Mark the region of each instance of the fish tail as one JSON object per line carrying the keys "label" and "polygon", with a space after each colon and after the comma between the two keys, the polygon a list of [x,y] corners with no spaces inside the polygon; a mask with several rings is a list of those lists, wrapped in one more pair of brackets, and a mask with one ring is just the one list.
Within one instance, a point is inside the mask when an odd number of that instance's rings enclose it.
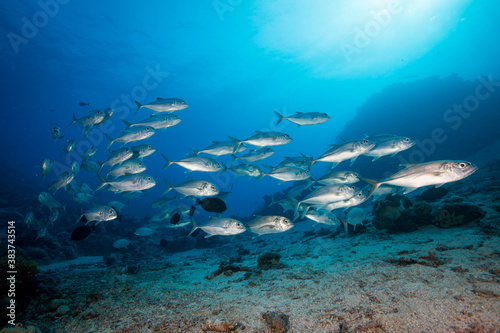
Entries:
{"label": "fish tail", "polygon": [[63,210],[66,215],[66,206],[68,205],[62,205]]}
{"label": "fish tail", "polygon": [[130,128],[133,124],[124,119],[122,119],[122,121],[126,126],[126,128],[124,129],[126,129]]}
{"label": "fish tail", "polygon": [[274,198],[274,194],[271,194],[271,203],[267,206],[269,207],[275,204],[276,204],[276,202]]}
{"label": "fish tail", "polygon": [[231,154],[231,160],[229,164],[231,165],[236,161],[238,157],[234,154]]}
{"label": "fish tail", "polygon": [[310,171],[315,161],[313,158],[307,156],[302,153],[301,154],[306,161],[308,161],[308,170]]}
{"label": "fish tail", "polygon": [[188,148],[191,149],[193,152],[194,156],[198,156],[200,152],[199,151],[194,149],[190,147]]}
{"label": "fish tail", "polygon": [[167,157],[162,153],[163,154],[161,154],[166,161],[166,163],[164,167],[162,168],[165,169],[168,167],[172,164],[174,163]]}
{"label": "fish tail", "polygon": [[359,177],[360,180],[371,185],[373,185],[372,186],[366,197],[366,199],[368,199],[382,183],[374,180],[362,177]]}
{"label": "fish tail", "polygon": [[276,125],[280,124],[281,122],[284,118],[277,110],[273,110],[273,111],[278,117],[278,121],[277,119]]}
{"label": "fish tail", "polygon": [[239,140],[233,137],[229,136],[228,136],[235,144],[235,146],[233,150],[233,153],[236,153],[237,152],[239,147],[240,147],[242,143],[241,140]]}
{"label": "fish tail", "polygon": [[192,229],[188,235],[188,238],[198,227],[194,219],[192,217],[191,219],[191,223],[193,224],[193,228]]}
{"label": "fish tail", "polygon": [[221,175],[227,170],[227,166],[221,161],[220,163],[222,167],[221,174]]}
{"label": "fish tail", "polygon": [[172,188],[171,185],[165,177],[164,180],[164,181],[166,185],[166,188],[162,194],[162,196],[169,192]]}
{"label": "fish tail", "polygon": [[195,205],[201,205],[202,201],[198,198],[195,198],[196,202]]}
{"label": "fish tail", "polygon": [[73,118],[73,121],[69,123],[66,127],[67,128],[77,121],[77,120],[74,113],[72,114]]}
{"label": "fish tail", "polygon": [[109,149],[114,141],[108,134],[105,134],[107,139],[108,139],[109,142],[108,143],[105,149],[106,151],[109,150]]}
{"label": "fish tail", "polygon": [[104,186],[108,184],[103,177],[98,174],[97,176],[98,176],[101,183],[94,191],[94,192],[99,190],[103,188]]}
{"label": "fish tail", "polygon": [[143,105],[136,101],[135,102],[135,103],[137,106],[138,107],[135,113],[136,114]]}
{"label": "fish tail", "polygon": [[308,204],[304,209],[302,214],[301,215],[301,219],[304,219],[310,207]]}
{"label": "fish tail", "polygon": [[348,224],[346,219],[339,217],[339,219],[343,225],[344,226],[344,230],[347,237],[348,234]]}

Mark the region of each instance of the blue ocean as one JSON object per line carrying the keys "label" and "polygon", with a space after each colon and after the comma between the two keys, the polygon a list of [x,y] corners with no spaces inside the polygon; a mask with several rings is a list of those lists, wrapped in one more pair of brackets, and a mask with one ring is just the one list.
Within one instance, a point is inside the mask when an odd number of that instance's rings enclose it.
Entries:
{"label": "blue ocean", "polygon": [[0,333],[106,332],[500,332],[500,44],[498,40],[500,3],[489,1],[368,0],[310,1],[125,1],[25,0],[0,4],[2,115],[2,146],[0,170],[0,268],[3,274],[0,306],[4,309]]}

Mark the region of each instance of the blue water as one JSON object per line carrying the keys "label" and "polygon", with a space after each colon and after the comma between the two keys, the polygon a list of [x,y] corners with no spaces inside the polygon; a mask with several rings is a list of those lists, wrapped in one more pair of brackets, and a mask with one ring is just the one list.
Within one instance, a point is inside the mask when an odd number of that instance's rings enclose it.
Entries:
{"label": "blue water", "polygon": [[[156,178],[158,184],[142,197],[128,200],[127,217],[148,217],[156,212],[148,207],[165,189],[164,178],[175,185],[190,177],[208,180],[227,191],[234,184],[234,191],[227,199],[228,215],[249,216],[264,203],[263,197],[291,186],[267,177],[256,182],[234,177],[229,173],[214,175],[197,172],[186,175],[184,169],[175,164],[164,171],[162,153],[174,161],[183,158],[194,149],[206,148],[213,140],[226,140],[229,135],[243,140],[259,129],[286,132],[293,138],[293,143],[275,148],[276,153],[264,163],[275,166],[286,156],[296,156],[302,153],[317,158],[332,144],[359,138],[366,134],[394,133],[425,141],[437,125],[449,138],[427,153],[414,153],[413,162],[447,159],[465,159],[480,148],[500,140],[495,124],[499,102],[497,84],[475,111],[462,117],[459,127],[456,119],[443,120],[444,112],[473,93],[481,77],[496,81],[500,78],[499,47],[496,36],[499,26],[500,3],[492,2],[453,1],[444,3],[399,1],[306,1],[290,3],[286,1],[152,1],[148,2],[118,1],[54,1],[21,1],[0,5],[1,20],[2,100],[2,179],[12,189],[22,189],[28,199],[47,189],[48,184],[89,146],[98,147],[96,159],[102,161],[107,158],[105,133],[115,138],[125,126],[121,120],[138,121],[150,115],[142,109],[136,116],[133,100],[145,103],[160,97],[175,97],[185,99],[190,107],[176,112],[183,120],[179,125],[160,132],[144,141],[154,146],[157,152],[144,160],[149,174]],[[397,165],[411,159],[411,150],[393,158],[384,157],[373,163],[370,158],[360,157],[352,169],[377,179],[397,171]],[[87,140],[76,123],[65,129],[71,121],[73,112],[79,119],[92,109],[115,109],[111,124],[97,128]],[[289,115],[297,112],[326,112],[332,119],[325,124],[298,127],[286,120],[277,126],[273,109]],[[43,183],[39,166],[42,158],[51,158],[58,165]],[[75,180],[88,182],[95,188],[99,183],[96,176],[81,170]],[[69,138],[77,141],[76,153],[61,157],[62,148]],[[57,146],[49,132],[57,124],[63,128],[64,137]],[[96,204],[121,198],[105,191],[97,197]],[[326,165],[316,164],[311,171],[316,179],[329,169]],[[71,200],[62,189],[55,197],[66,204]],[[231,159],[220,157],[227,165]],[[81,108],[79,102],[91,103]]]}

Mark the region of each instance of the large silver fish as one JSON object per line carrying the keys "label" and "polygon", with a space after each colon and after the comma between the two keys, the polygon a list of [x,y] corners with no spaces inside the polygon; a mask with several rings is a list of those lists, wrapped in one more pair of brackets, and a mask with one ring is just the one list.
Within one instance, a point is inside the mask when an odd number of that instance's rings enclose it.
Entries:
{"label": "large silver fish", "polygon": [[299,207],[302,203],[306,203],[318,205],[326,205],[333,202],[341,201],[349,199],[356,195],[359,191],[356,187],[342,184],[331,185],[322,187],[311,193],[303,199],[297,202],[296,205],[294,215],[296,215]]}
{"label": "large silver fish", "polygon": [[[231,154],[241,152],[247,149],[245,146],[240,146],[236,149],[236,144],[232,141],[213,141],[212,145],[209,146],[201,150],[196,150],[192,149],[195,155],[202,153],[204,153],[216,156],[228,155]],[[237,149],[237,151],[234,150]]]}
{"label": "large silver fish", "polygon": [[154,111],[159,112],[171,112],[184,109],[188,107],[188,104],[184,100],[177,98],[158,98],[154,101],[150,102],[146,104],[141,104],[135,100],[135,104],[139,107],[137,108],[136,113],[142,108],[147,108]]}
{"label": "large silver fish", "polygon": [[118,214],[116,212],[112,207],[108,206],[101,205],[97,205],[88,210],[81,215],[77,222],[85,222],[86,224],[91,222],[95,222],[99,223],[105,221],[109,221],[117,218]]}
{"label": "large silver fish", "polygon": [[292,167],[297,167],[310,170],[312,166],[314,159],[303,154],[300,154],[303,156],[289,157],[285,157],[285,159],[276,166],[276,168],[285,167],[287,166]]}
{"label": "large silver fish", "polygon": [[314,210],[306,213],[304,216],[309,219],[318,223],[330,225],[340,225],[340,221],[336,215],[328,211],[322,210]]}
{"label": "large silver fish", "polygon": [[166,165],[162,168],[164,169],[173,164],[176,164],[188,170],[193,171],[212,172],[216,172],[224,170],[223,166],[216,160],[204,157],[197,156],[189,157],[182,159],[178,161],[172,161],[163,154],[162,155],[166,161]]}
{"label": "large silver fish", "polygon": [[446,183],[456,181],[464,178],[475,172],[478,168],[472,163],[465,161],[444,160],[417,164],[409,164],[403,165],[405,168],[385,180],[377,181],[361,177],[359,178],[363,181],[371,184],[373,186],[367,196],[370,197],[379,186],[383,184],[395,185],[406,188],[404,194],[408,193],[416,189],[424,186],[435,185],[438,187]]}
{"label": "large silver fish", "polygon": [[143,126],[147,126],[157,129],[162,129],[174,126],[181,122],[181,118],[175,114],[170,114],[162,114],[152,115],[148,118],[142,120],[135,123],[131,123],[124,120],[122,121],[129,127]]}
{"label": "large silver fish", "polygon": [[155,180],[150,176],[146,174],[133,174],[119,177],[112,181],[101,179],[101,184],[97,187],[95,191],[102,189],[105,185],[110,185],[112,191],[116,192],[135,191],[140,191],[148,189],[154,187],[156,184]]}
{"label": "large silver fish", "polygon": [[186,196],[194,196],[198,197],[203,196],[214,196],[219,194],[219,190],[211,183],[207,181],[190,179],[176,186],[171,186],[169,182],[165,178],[165,181],[167,188],[162,195],[166,194],[169,190],[173,189],[182,194]]}
{"label": "large silver fish", "polygon": [[332,171],[317,179],[316,182],[320,183],[324,185],[343,184],[353,184],[359,181],[359,176],[356,172],[348,171]]}
{"label": "large silver fish", "polygon": [[129,159],[107,172],[106,177],[112,176],[116,178],[122,176],[130,174],[135,174],[144,172],[146,169],[146,167],[142,161],[138,160],[131,160]]}
{"label": "large silver fish", "polygon": [[140,159],[150,155],[154,153],[155,152],[155,148],[153,146],[146,144],[141,144],[143,145],[139,145],[131,147],[133,154],[132,158],[136,159]]}
{"label": "large silver fish", "polygon": [[264,159],[273,155],[274,151],[270,148],[261,148],[257,150],[250,149],[249,152],[244,155],[238,157],[238,156],[233,155],[233,161],[238,159],[239,160],[249,163]]}
{"label": "large silver fish", "polygon": [[66,187],[73,180],[75,175],[71,172],[67,171],[62,173],[57,176],[57,180],[56,178],[49,187],[49,190],[54,191],[54,193],[61,188]]}
{"label": "large silver fish", "polygon": [[105,113],[99,110],[92,110],[94,111],[90,111],[88,115],[81,118],[77,119],[74,113],[73,114],[73,121],[69,124],[66,127],[66,128],[70,126],[74,123],[77,123],[83,127],[91,127],[101,122],[102,122],[105,117]]}
{"label": "large silver fish", "polygon": [[239,234],[247,230],[242,223],[234,219],[228,218],[211,218],[210,220],[202,225],[197,225],[193,218],[192,220],[193,228],[188,236],[192,234],[195,230],[199,228],[206,232],[207,234],[205,237],[206,239],[215,235],[221,235],[226,236]]}
{"label": "large silver fish", "polygon": [[318,158],[313,162],[328,162],[333,163],[333,166],[335,166],[339,163],[346,160],[351,160],[351,166],[359,155],[363,154],[374,147],[375,143],[371,141],[365,139],[363,140],[356,140],[337,145],[332,145],[332,148]]}
{"label": "large silver fish", "polygon": [[264,173],[259,166],[250,164],[240,163],[229,168],[229,170],[236,174],[236,176],[241,176],[254,177],[258,179],[262,178],[265,174]]}
{"label": "large silver fish", "polygon": [[289,135],[284,133],[278,132],[269,131],[265,132],[261,131],[256,131],[256,133],[250,137],[244,140],[239,140],[229,136],[229,138],[236,143],[237,148],[244,143],[260,147],[273,146],[284,145],[290,143],[292,140]]}
{"label": "large silver fish", "polygon": [[46,206],[50,209],[52,210],[54,208],[63,207],[63,208],[65,212],[65,206],[64,206],[52,197],[49,193],[45,192],[41,192],[38,196],[38,199],[42,205]]}
{"label": "large silver fish", "polygon": [[103,163],[101,165],[99,169],[99,171],[105,166],[109,166],[111,167],[115,165],[123,162],[129,159],[133,156],[133,152],[130,148],[126,147],[123,147],[110,153],[110,157]]}
{"label": "large silver fish", "polygon": [[[281,180],[280,184],[284,182],[291,181],[298,181],[308,179],[312,176],[311,175],[308,170],[297,167],[291,167],[285,166],[287,167],[274,168],[269,172],[264,174],[276,179]],[[267,168],[272,168],[271,166]]]}
{"label": "large silver fish", "polygon": [[410,139],[406,137],[394,137],[392,138],[388,138],[384,140],[380,140],[376,142],[375,146],[368,151],[362,154],[362,155],[374,157],[372,161],[374,161],[383,156],[388,155],[395,156],[399,152],[411,148],[416,143]]}
{"label": "large silver fish", "polygon": [[318,124],[323,123],[331,119],[326,113],[312,112],[303,113],[297,111],[295,115],[283,117],[277,110],[273,110],[276,115],[278,116],[278,120],[276,124],[277,126],[284,119],[288,120],[300,126],[305,125],[314,125]]}
{"label": "large silver fish", "polygon": [[114,142],[120,142],[124,144],[137,141],[143,140],[152,136],[155,132],[153,128],[149,126],[136,126],[138,127],[129,128],[125,129],[117,138],[113,139],[106,133],[106,137],[110,141],[105,149],[107,151]]}
{"label": "large silver fish", "polygon": [[284,217],[280,216],[260,216],[255,219],[251,221],[247,225],[251,232],[255,233],[259,235],[265,234],[278,233],[286,231],[293,227],[294,225],[290,220]]}

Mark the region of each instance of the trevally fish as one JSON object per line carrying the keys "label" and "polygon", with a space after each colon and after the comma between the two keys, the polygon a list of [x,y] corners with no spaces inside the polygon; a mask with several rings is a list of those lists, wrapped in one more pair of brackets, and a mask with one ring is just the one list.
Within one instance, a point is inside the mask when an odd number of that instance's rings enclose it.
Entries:
{"label": "trevally fish", "polygon": [[108,171],[106,175],[107,177],[112,176],[116,178],[125,175],[131,174],[135,174],[143,172],[146,170],[146,167],[142,161],[138,160],[132,160],[130,159],[125,161],[109,171]]}
{"label": "trevally fish", "polygon": [[76,145],[74,140],[70,140],[65,146],[63,149],[62,153],[61,151],[61,157],[63,154],[67,154],[72,151],[75,147],[75,145]]}
{"label": "trevally fish", "polygon": [[292,140],[288,134],[277,132],[270,131],[266,132],[260,131],[256,131],[256,133],[250,137],[244,140],[239,140],[229,136],[229,138],[236,143],[236,151],[240,145],[244,143],[260,147],[273,146],[284,145],[290,143]]}
{"label": "trevally fish", "polygon": [[227,155],[241,152],[247,149],[245,146],[241,145],[237,148],[237,145],[232,141],[213,141],[212,145],[209,146],[201,150],[196,150],[191,148],[196,156],[201,153],[217,156]]}
{"label": "trevally fish", "polygon": [[394,138],[389,138],[384,140],[380,140],[376,142],[375,146],[368,151],[362,154],[362,155],[374,157],[372,161],[376,160],[382,156],[388,155],[395,156],[399,152],[411,148],[416,143],[410,139],[406,137],[396,137]]}
{"label": "trevally fish", "polygon": [[353,184],[359,181],[359,176],[356,172],[348,171],[333,171],[324,175],[315,181],[324,185],[343,184]]}
{"label": "trevally fish", "polygon": [[123,147],[110,153],[110,157],[103,163],[101,165],[99,169],[99,171],[105,166],[109,166],[111,167],[115,165],[123,162],[129,159],[133,156],[133,152],[130,148],[126,147]]}
{"label": "trevally fish", "polygon": [[101,183],[96,189],[95,191],[102,189],[104,186],[108,185],[112,188],[110,190],[114,192],[137,191],[142,191],[154,187],[156,184],[155,180],[150,176],[146,174],[133,174],[119,177],[112,181],[108,180],[105,180],[100,177]]}
{"label": "trevally fish", "polygon": [[33,211],[29,211],[26,215],[24,219],[25,226],[26,225],[31,225],[38,224],[38,222],[34,215]]}
{"label": "trevally fish", "polygon": [[289,157],[284,157],[286,158],[275,167],[275,168],[286,167],[297,167],[310,170],[312,166],[314,159],[303,154],[300,154],[303,156]]}
{"label": "trevally fish", "polygon": [[348,232],[347,224],[351,224],[353,227],[355,232],[356,225],[362,224],[366,217],[366,213],[364,209],[357,207],[350,209],[347,214],[347,216],[344,221],[344,228],[346,235]]}
{"label": "trevally fish", "polygon": [[257,178],[257,180],[261,178],[265,175],[264,173],[259,166],[250,164],[240,163],[239,164],[232,166],[228,169],[233,172],[237,176],[242,176],[253,177]]}
{"label": "trevally fish", "polygon": [[190,171],[215,172],[220,171],[224,169],[218,161],[209,158],[196,156],[192,157],[188,157],[178,161],[172,161],[162,154],[163,158],[167,161],[163,169],[164,169],[173,164],[176,164]]}
{"label": "trevally fish", "polygon": [[54,193],[61,188],[66,187],[73,180],[75,175],[71,172],[67,171],[58,175],[57,177],[52,183],[49,187],[49,190],[54,191]]}
{"label": "trevally fish", "polygon": [[141,144],[143,145],[139,145],[131,147],[133,154],[132,158],[135,159],[141,159],[154,153],[156,149],[152,146],[147,144]]}
{"label": "trevally fish", "polygon": [[87,224],[94,221],[98,223],[105,221],[109,221],[117,218],[118,216],[117,212],[111,207],[102,205],[97,205],[86,211],[81,215],[77,222],[84,222]]}
{"label": "trevally fish", "polygon": [[478,167],[471,163],[466,161],[443,160],[418,164],[410,164],[402,165],[406,168],[384,180],[378,181],[360,177],[361,180],[372,185],[367,197],[370,197],[380,185],[385,184],[400,186],[406,188],[404,194],[408,193],[416,189],[424,186],[435,185],[438,187],[446,183],[456,181],[464,178],[470,175],[476,171]]}
{"label": "trevally fish", "polygon": [[295,216],[299,207],[302,203],[306,203],[320,205],[325,205],[333,202],[346,200],[351,198],[356,195],[359,191],[356,187],[342,184],[335,184],[322,187],[311,193],[301,200],[297,201],[294,214]]}
{"label": "trevally fish", "polygon": [[204,197],[205,196],[214,196],[218,194],[219,190],[211,183],[207,181],[190,179],[177,185],[172,187],[169,182],[165,178],[165,181],[167,188],[162,195],[166,194],[169,190],[173,189],[182,194],[186,196]]}
{"label": "trevally fish", "polygon": [[151,208],[159,208],[168,205],[171,201],[175,199],[177,197],[172,198],[162,197],[156,200],[151,203]]}
{"label": "trevally fish", "polygon": [[97,153],[97,149],[94,147],[92,147],[88,149],[83,153],[82,160],[84,160],[88,159],[88,158],[93,156]]}
{"label": "trevally fish", "polygon": [[48,208],[52,210],[54,208],[63,207],[64,212],[65,210],[65,206],[64,206],[52,197],[49,193],[45,192],[41,192],[38,196],[38,198],[41,204],[48,207]]}
{"label": "trevally fish", "polygon": [[80,165],[77,163],[79,162],[73,161],[70,166],[71,173],[76,176],[76,175],[79,171],[80,169]]}
{"label": "trevally fish", "polygon": [[135,104],[139,107],[137,108],[136,113],[142,108],[147,108],[157,112],[171,112],[181,110],[187,108],[188,104],[184,100],[177,98],[158,98],[154,101],[150,102],[146,104],[141,104],[135,100]]}
{"label": "trevally fish", "polygon": [[181,122],[181,118],[175,114],[171,114],[162,114],[152,115],[148,118],[142,120],[135,123],[131,123],[124,120],[123,121],[127,126],[127,128],[131,127],[140,126],[148,126],[154,128],[155,130],[162,129],[174,126]]}
{"label": "trevally fish", "polygon": [[99,110],[92,110],[94,111],[89,111],[88,115],[81,118],[77,119],[74,113],[73,114],[73,121],[65,127],[67,128],[73,124],[74,123],[78,123],[80,126],[85,127],[89,127],[93,126],[97,124],[103,120],[105,116],[103,112]]}
{"label": "trevally fish", "polygon": [[244,155],[238,157],[238,156],[233,155],[233,161],[237,159],[241,160],[248,163],[254,162],[260,160],[262,160],[273,155],[274,151],[270,148],[261,148],[257,150],[250,149],[249,152]]}
{"label": "trevally fish", "polygon": [[59,212],[56,207],[56,209],[52,209],[48,219],[49,223],[52,225],[56,222],[59,216]]}
{"label": "trevally fish", "polygon": [[357,157],[371,149],[375,146],[374,142],[364,139],[362,140],[356,140],[337,145],[332,145],[332,148],[318,158],[313,162],[328,162],[333,163],[333,167],[339,163],[346,160],[351,160],[351,165],[353,164]]}
{"label": "trevally fish", "polygon": [[88,203],[94,199],[96,198],[91,194],[87,193],[79,192],[80,193],[75,193],[74,197],[73,195],[73,200],[77,202],[84,203],[82,202]]}
{"label": "trevally fish", "polygon": [[351,198],[350,198],[346,200],[338,201],[324,205],[320,205],[316,206],[317,209],[321,209],[327,211],[331,211],[337,209],[341,209],[355,206],[360,204],[367,200],[367,197],[361,192],[359,192]]}
{"label": "trevally fish", "polygon": [[41,164],[42,171],[44,178],[49,174],[52,169],[52,162],[49,158],[46,158],[42,159],[42,166]]}
{"label": "trevally fish", "polygon": [[242,223],[234,219],[228,218],[211,218],[210,220],[202,225],[197,225],[193,218],[192,220],[193,227],[191,231],[188,236],[190,236],[195,230],[199,228],[206,232],[207,234],[205,237],[206,239],[215,235],[221,235],[225,236],[238,234],[242,233],[247,230]]}
{"label": "trevally fish", "polygon": [[298,181],[307,179],[311,177],[311,175],[308,170],[297,167],[287,167],[273,168],[269,166],[267,168],[273,169],[269,172],[264,174],[276,179],[281,180],[280,184],[284,182],[291,181]]}
{"label": "trevally fish", "polygon": [[284,217],[280,216],[258,216],[257,218],[251,221],[247,225],[250,231],[259,235],[265,234],[278,233],[283,232],[288,230],[294,226],[292,222],[288,219]]}
{"label": "trevally fish", "polygon": [[274,195],[271,195],[271,203],[267,206],[269,207],[275,204],[279,204],[282,208],[284,212],[288,211],[289,210],[294,211],[295,205],[295,201],[291,198],[286,198],[275,202]]}
{"label": "trevally fish", "polygon": [[105,149],[107,151],[114,142],[120,142],[124,144],[137,141],[143,140],[152,136],[155,132],[153,128],[149,126],[135,126],[137,127],[129,128],[125,129],[117,138],[113,139],[106,133],[106,137],[110,141]]}
{"label": "trevally fish", "polygon": [[62,131],[60,126],[56,124],[56,125],[51,132],[52,137],[54,141],[58,144],[60,139],[64,137],[64,135],[62,135]]}
{"label": "trevally fish", "polygon": [[278,121],[276,123],[277,126],[284,119],[288,120],[300,126],[305,125],[314,125],[318,124],[323,123],[331,119],[326,113],[312,112],[303,113],[297,111],[295,115],[283,117],[277,110],[273,110],[278,117]]}
{"label": "trevally fish", "polygon": [[321,210],[314,210],[306,213],[304,216],[309,219],[318,223],[329,225],[340,225],[340,221],[336,215],[327,211]]}

